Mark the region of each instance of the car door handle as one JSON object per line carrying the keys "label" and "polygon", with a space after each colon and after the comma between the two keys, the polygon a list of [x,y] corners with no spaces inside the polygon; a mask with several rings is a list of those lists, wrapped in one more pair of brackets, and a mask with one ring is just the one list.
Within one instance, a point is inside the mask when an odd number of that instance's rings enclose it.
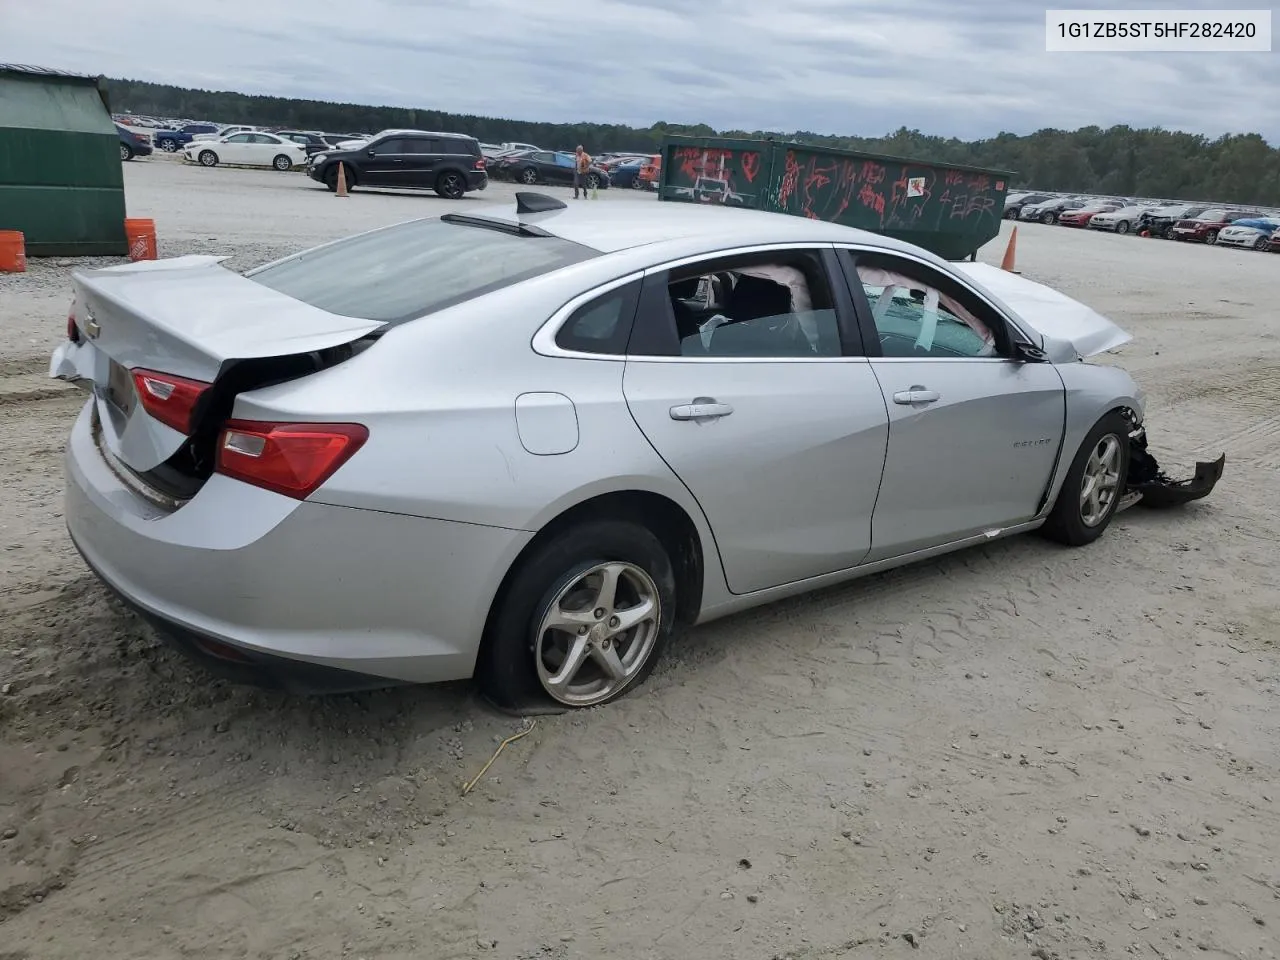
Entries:
{"label": "car door handle", "polygon": [[914,386],[911,390],[896,392],[892,397],[896,404],[908,405],[935,402],[941,398],[938,392]]}
{"label": "car door handle", "polygon": [[698,398],[692,404],[678,405],[670,408],[670,415],[673,420],[683,421],[720,418],[732,414],[733,408],[730,404],[721,403],[709,398]]}

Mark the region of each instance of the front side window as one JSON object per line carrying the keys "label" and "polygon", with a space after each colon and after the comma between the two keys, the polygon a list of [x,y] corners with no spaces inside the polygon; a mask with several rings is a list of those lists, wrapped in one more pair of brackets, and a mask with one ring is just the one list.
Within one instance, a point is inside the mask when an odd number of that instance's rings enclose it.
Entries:
{"label": "front side window", "polygon": [[667,287],[667,302],[675,328],[679,354],[684,357],[797,359],[841,356],[842,349],[835,309],[825,269],[819,257],[806,251],[778,251],[771,254],[710,262],[672,271]]}
{"label": "front side window", "polygon": [[856,271],[872,313],[883,356],[893,358],[944,359],[998,357],[995,334],[989,322],[990,312],[974,298],[928,268],[911,261],[884,255],[865,255],[858,258]]}

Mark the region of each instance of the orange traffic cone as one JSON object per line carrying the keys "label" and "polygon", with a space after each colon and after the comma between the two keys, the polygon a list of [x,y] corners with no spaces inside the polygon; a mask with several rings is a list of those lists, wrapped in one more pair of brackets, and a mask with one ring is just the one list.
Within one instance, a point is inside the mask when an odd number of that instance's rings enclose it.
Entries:
{"label": "orange traffic cone", "polygon": [[1016,273],[1020,273],[1015,269],[1017,226],[1014,225],[1007,248],[1002,261],[1001,268],[1006,271]]}
{"label": "orange traffic cone", "polygon": [[344,164],[340,161],[338,169],[336,191],[336,196],[341,197],[347,197],[349,194],[345,174]]}

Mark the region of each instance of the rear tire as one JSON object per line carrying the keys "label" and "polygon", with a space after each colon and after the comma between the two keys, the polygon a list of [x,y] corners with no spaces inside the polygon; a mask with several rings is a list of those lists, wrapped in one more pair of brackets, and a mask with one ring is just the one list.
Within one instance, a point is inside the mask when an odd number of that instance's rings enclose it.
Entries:
{"label": "rear tire", "polygon": [[[495,601],[477,663],[476,676],[483,694],[503,710],[518,712],[551,706],[561,709],[594,706],[615,700],[641,684],[656,664],[671,634],[676,611],[676,582],[671,562],[659,539],[645,527],[629,521],[593,520],[568,528],[535,549],[522,560]],[[606,566],[617,575],[616,603],[598,599],[601,568]],[[629,612],[639,618],[646,603],[650,605],[648,617],[627,628],[625,618]],[[557,619],[580,624],[571,631],[547,625]],[[581,666],[558,678],[576,651]]]}
{"label": "rear tire", "polygon": [[134,153],[131,147],[127,144],[121,143],[119,147],[120,158],[122,162],[133,160]]}
{"label": "rear tire", "polygon": [[539,179],[538,171],[534,168],[530,167],[525,169],[518,175],[521,182],[527,185],[533,185],[537,183]]}
{"label": "rear tire", "polygon": [[170,139],[165,139],[160,141],[159,145],[162,150],[168,153],[173,153],[178,150],[179,146],[176,140]]}
{"label": "rear tire", "polygon": [[466,192],[466,183],[464,177],[456,171],[448,170],[438,175],[435,186],[435,192],[444,199],[453,200],[463,199]]}
{"label": "rear tire", "polygon": [[1115,232],[1122,235],[1130,233],[1130,225],[1128,221],[1122,220],[1117,223],[1115,227]]}
{"label": "rear tire", "polygon": [[1211,230],[1206,233],[1204,242],[1209,245],[1213,245],[1217,243],[1218,231],[1214,230]]}
{"label": "rear tire", "polygon": [[1097,540],[1111,523],[1125,490],[1129,459],[1129,421],[1119,412],[1111,412],[1100,419],[1083,441],[1069,468],[1052,511],[1040,531],[1047,538],[1068,546],[1084,546]]}
{"label": "rear tire", "polygon": [[218,156],[211,150],[204,150],[199,153],[198,160],[201,165],[207,167],[215,167],[219,161]]}
{"label": "rear tire", "polygon": [[286,155],[278,155],[273,160],[273,167],[277,170],[282,172],[289,171],[293,165],[291,158]]}
{"label": "rear tire", "polygon": [[1041,223],[1048,225],[1053,224],[1056,220],[1056,215],[1051,212],[1042,213],[1039,218]]}
{"label": "rear tire", "polygon": [[1266,234],[1257,238],[1254,243],[1253,248],[1258,251],[1266,251],[1269,244],[1269,238]]}

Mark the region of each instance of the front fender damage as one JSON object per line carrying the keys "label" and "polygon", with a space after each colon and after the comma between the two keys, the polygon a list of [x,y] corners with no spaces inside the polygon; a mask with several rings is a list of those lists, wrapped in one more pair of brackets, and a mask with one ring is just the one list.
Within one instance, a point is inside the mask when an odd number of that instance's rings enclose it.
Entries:
{"label": "front fender damage", "polygon": [[1164,473],[1155,457],[1149,452],[1145,427],[1136,424],[1129,437],[1129,449],[1130,455],[1125,489],[1124,506],[1139,504],[1148,508],[1165,509],[1183,505],[1192,501],[1205,498],[1212,492],[1223,473],[1225,462],[1225,453],[1214,461],[1197,461],[1193,477],[1176,481]]}

